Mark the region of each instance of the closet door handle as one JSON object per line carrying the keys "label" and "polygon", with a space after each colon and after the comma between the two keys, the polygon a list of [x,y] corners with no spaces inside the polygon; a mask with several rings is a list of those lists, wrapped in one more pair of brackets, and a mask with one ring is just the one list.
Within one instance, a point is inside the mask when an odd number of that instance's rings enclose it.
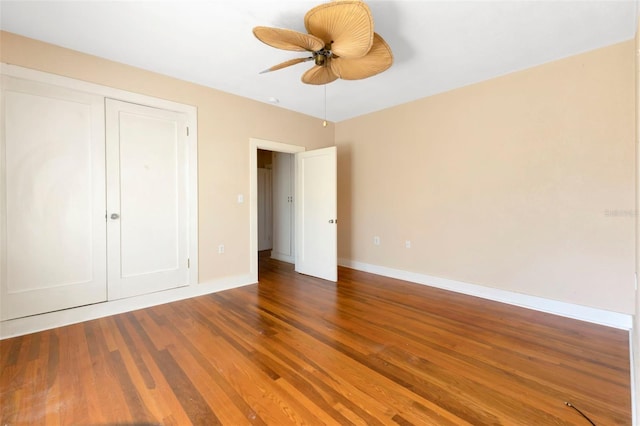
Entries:
{"label": "closet door handle", "polygon": [[116,213],[112,213],[110,217],[113,220],[115,220],[119,218],[119,215]]}

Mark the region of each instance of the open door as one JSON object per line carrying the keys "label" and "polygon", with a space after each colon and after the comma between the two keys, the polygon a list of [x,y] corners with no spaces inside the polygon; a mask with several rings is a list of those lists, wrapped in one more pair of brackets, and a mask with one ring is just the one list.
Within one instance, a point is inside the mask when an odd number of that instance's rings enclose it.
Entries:
{"label": "open door", "polygon": [[336,146],[322,149],[296,153],[296,213],[295,217],[296,225],[296,259],[295,270],[300,273],[336,282],[337,278],[337,197]]}

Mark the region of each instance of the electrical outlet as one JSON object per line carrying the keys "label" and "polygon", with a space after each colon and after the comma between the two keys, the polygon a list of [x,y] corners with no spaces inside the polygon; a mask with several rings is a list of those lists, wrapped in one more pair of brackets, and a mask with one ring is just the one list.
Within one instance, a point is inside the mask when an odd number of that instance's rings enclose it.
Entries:
{"label": "electrical outlet", "polygon": [[411,242],[410,240],[406,240],[405,243],[405,248],[409,249],[410,247],[411,249]]}
{"label": "electrical outlet", "polygon": [[221,243],[218,247],[218,254],[223,254],[225,251],[225,246],[222,244]]}
{"label": "electrical outlet", "polygon": [[374,245],[380,246],[379,245],[381,244],[380,237],[378,236],[374,236],[373,241]]}

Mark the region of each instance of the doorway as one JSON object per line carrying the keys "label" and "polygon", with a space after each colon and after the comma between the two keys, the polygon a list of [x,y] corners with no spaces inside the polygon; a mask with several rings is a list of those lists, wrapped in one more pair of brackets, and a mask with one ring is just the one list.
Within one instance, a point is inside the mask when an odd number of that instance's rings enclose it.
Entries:
{"label": "doorway", "polygon": [[[282,253],[287,256],[287,252],[281,249],[283,238],[287,238],[286,231],[277,225],[283,218],[283,204],[275,205],[283,197],[286,204],[291,205],[291,222],[293,218],[293,154],[306,151],[304,147],[251,138],[250,143],[250,273],[253,281],[258,281],[259,224],[258,203],[259,192],[258,175],[258,150],[270,151],[275,159],[272,163],[272,181],[276,181],[273,186],[273,202],[272,218],[273,222],[272,256],[291,263],[295,263],[295,255],[293,247],[294,235],[293,226],[288,236],[291,242],[291,248],[287,257],[281,257]],[[290,162],[291,171],[291,193],[287,195],[286,191],[278,191],[275,186],[281,187],[278,182],[282,180],[277,174],[283,171],[287,166],[280,164],[288,158]],[[282,231],[285,235],[278,235]],[[277,251],[273,251],[274,244]]]}
{"label": "doorway", "polygon": [[258,244],[259,258],[268,257],[295,265],[295,231],[294,188],[295,172],[294,168],[295,158],[293,154],[289,153],[270,151],[259,149],[257,158],[258,168],[257,182],[258,198]]}
{"label": "doorway", "polygon": [[258,283],[258,225],[257,202],[258,198],[257,181],[257,150],[262,149],[289,154],[291,158],[295,157],[293,164],[295,188],[295,211],[293,215],[295,219],[295,248],[292,253],[296,272],[337,282],[337,182],[336,159],[337,151],[335,146],[308,151],[303,147],[250,138],[250,275],[253,281]]}

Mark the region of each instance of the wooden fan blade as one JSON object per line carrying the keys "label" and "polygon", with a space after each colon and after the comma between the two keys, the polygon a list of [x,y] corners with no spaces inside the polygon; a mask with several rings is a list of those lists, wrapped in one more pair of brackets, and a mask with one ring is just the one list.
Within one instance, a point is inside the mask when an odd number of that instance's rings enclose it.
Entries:
{"label": "wooden fan blade", "polygon": [[317,66],[317,65],[305,72],[302,77],[302,82],[307,83],[305,84],[321,85],[333,82],[339,77],[334,74],[329,66]]}
{"label": "wooden fan blade", "polygon": [[314,52],[322,49],[326,45],[321,39],[310,34],[305,34],[292,30],[259,26],[253,29],[254,36],[267,45],[280,49],[296,51],[310,51]]}
{"label": "wooden fan blade", "polygon": [[296,64],[313,60],[313,57],[309,57],[307,58],[297,58],[289,60],[273,66],[265,70],[260,72],[260,74],[262,74],[274,71],[288,67]]}
{"label": "wooden fan blade", "polygon": [[368,54],[361,58],[353,59],[349,59],[341,57],[335,57],[331,59],[330,65],[334,73],[341,78],[347,80],[354,80],[367,78],[387,70],[393,64],[393,55],[389,46],[382,37],[375,33],[372,47]]}
{"label": "wooden fan blade", "polygon": [[374,29],[372,15],[369,8],[364,2],[357,0],[342,0],[320,5],[310,10],[305,16],[305,26],[308,32],[323,40],[326,45],[330,45],[330,48],[335,55],[347,58],[357,58],[365,56],[372,46]]}

